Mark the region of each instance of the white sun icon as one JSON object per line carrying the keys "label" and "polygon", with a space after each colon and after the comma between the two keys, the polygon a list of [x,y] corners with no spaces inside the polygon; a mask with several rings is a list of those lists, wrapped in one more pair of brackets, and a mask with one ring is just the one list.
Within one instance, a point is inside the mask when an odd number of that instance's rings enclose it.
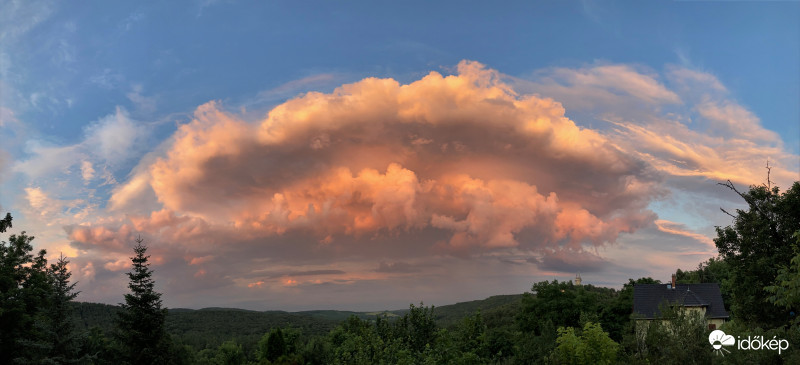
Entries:
{"label": "white sun icon", "polygon": [[733,336],[727,335],[721,330],[713,330],[709,335],[709,342],[712,346],[714,350],[713,351],[719,355],[724,356],[725,352],[730,353],[730,351],[722,347],[725,346],[731,346],[735,344],[735,340]]}

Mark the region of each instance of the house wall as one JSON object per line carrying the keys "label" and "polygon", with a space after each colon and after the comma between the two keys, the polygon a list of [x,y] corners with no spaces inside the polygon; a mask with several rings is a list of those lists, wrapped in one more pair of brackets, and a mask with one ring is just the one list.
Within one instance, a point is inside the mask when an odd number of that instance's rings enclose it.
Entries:
{"label": "house wall", "polygon": [[716,318],[714,319],[708,319],[708,324],[711,325],[711,324],[715,325],[715,329],[719,329],[721,325],[725,323],[725,319],[721,318]]}
{"label": "house wall", "polygon": [[[652,321],[658,320],[659,319],[636,319],[636,329],[637,333],[640,332],[646,332],[647,328]],[[713,319],[707,319],[706,321],[707,325],[711,325],[711,324],[715,325],[716,329],[719,329],[720,326],[726,322],[726,320],[722,318],[715,318]],[[665,325],[669,323],[669,320],[659,320],[661,323]]]}
{"label": "house wall", "polygon": [[682,311],[687,312],[687,314],[692,315],[696,313],[700,313],[701,315],[705,316],[706,312],[706,308],[704,307],[682,307]]}
{"label": "house wall", "polygon": [[[646,337],[646,332],[649,325],[652,321],[656,320],[661,321],[662,324],[667,325],[669,324],[669,320],[655,319],[637,319],[635,329],[636,329],[637,337],[642,338]],[[681,309],[685,314],[690,315],[694,315],[699,313],[700,315],[705,316],[706,312],[706,307],[682,307]],[[724,322],[725,324],[725,319],[721,318],[706,318],[706,325],[714,325],[717,330]]]}

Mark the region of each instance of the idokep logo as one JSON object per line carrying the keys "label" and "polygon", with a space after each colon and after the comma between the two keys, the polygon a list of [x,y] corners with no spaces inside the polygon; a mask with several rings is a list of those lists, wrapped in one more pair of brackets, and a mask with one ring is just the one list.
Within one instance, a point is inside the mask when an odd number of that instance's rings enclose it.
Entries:
{"label": "idokep logo", "polygon": [[[784,350],[788,349],[789,345],[788,340],[774,338],[765,340],[763,336],[749,336],[744,339],[737,336],[738,340],[737,350],[777,350],[779,355]],[[724,346],[732,346],[737,344],[737,340],[733,336],[725,334],[722,330],[714,330],[709,335],[709,342],[712,346],[714,352],[718,355],[724,356],[726,352],[730,354],[730,350],[725,349]]]}
{"label": "idokep logo", "polygon": [[730,353],[730,350],[725,349],[723,346],[730,346],[734,345],[736,341],[732,335],[726,335],[722,330],[713,330],[709,335],[709,342],[712,346],[714,350],[713,351],[718,355],[724,356],[725,352]]}

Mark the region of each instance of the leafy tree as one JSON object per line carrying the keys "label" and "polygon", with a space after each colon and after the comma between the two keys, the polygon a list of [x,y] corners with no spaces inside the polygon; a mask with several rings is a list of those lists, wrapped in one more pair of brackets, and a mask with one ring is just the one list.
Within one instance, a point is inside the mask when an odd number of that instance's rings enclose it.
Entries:
{"label": "leafy tree", "polygon": [[464,318],[456,333],[456,341],[458,344],[458,349],[462,352],[470,352],[474,354],[478,357],[482,357],[486,355],[486,333],[487,327],[482,318],[479,310],[475,315],[470,315]]}
{"label": "leafy tree", "polygon": [[281,359],[285,361],[291,358],[297,351],[297,342],[301,334],[297,329],[290,328],[284,329],[276,327],[262,337],[258,344],[258,357],[262,362],[277,363]]}
{"label": "leafy tree", "polygon": [[395,336],[401,340],[411,352],[421,353],[425,350],[426,346],[434,346],[436,337],[437,330],[434,318],[434,307],[425,307],[421,302],[419,308],[410,303],[409,311],[402,317],[396,320],[395,325]]}
{"label": "leafy tree", "polygon": [[561,327],[557,330],[558,336],[556,341],[557,345],[551,357],[554,363],[579,365],[588,364],[614,364],[616,360],[619,345],[611,339],[598,323],[588,322],[584,325],[582,332],[578,335],[573,327]]}
{"label": "leafy tree", "polygon": [[170,343],[164,324],[168,309],[162,307],[161,294],[154,290],[155,282],[152,277],[153,273],[149,266],[148,260],[150,256],[146,254],[147,247],[142,244],[143,240],[139,237],[134,248],[135,256],[131,258],[133,266],[131,272],[128,273],[130,294],[125,294],[125,303],[120,303],[121,309],[118,313],[116,336],[121,349],[122,360],[132,364],[164,364],[170,362]]}
{"label": "leafy tree", "polygon": [[527,294],[523,297],[521,310],[518,319],[519,327],[525,332],[532,332],[538,335],[542,334],[542,326],[548,321],[552,322],[556,327],[578,327],[581,323],[581,315],[593,317],[599,315],[603,307],[614,295],[614,289],[598,288],[591,285],[576,286],[570,281],[560,282],[554,279],[552,282],[544,281],[534,284],[532,288],[533,295]]}
{"label": "leafy tree", "polygon": [[788,350],[783,350],[779,355],[777,351],[767,350],[739,350],[737,346],[730,346],[726,348],[729,352],[725,352],[725,357],[716,356],[712,356],[716,362],[724,364],[798,364],[800,352],[795,346],[800,338],[800,332],[797,328],[787,329],[782,327],[770,329],[764,329],[745,323],[736,320],[732,320],[723,324],[720,329],[727,334],[731,334],[743,338],[750,337],[754,338],[761,337],[765,340],[776,338],[788,340],[790,344]]}
{"label": "leafy tree", "polygon": [[283,334],[280,328],[276,328],[268,335],[267,340],[265,344],[265,350],[266,360],[273,361],[287,353],[287,349],[286,342],[284,338]]}
{"label": "leafy tree", "polygon": [[731,280],[731,271],[730,266],[727,261],[720,257],[716,258],[711,258],[706,261],[699,264],[695,270],[685,271],[678,269],[676,273],[676,280],[678,284],[707,283],[715,283],[719,284],[723,301],[729,309],[732,302],[731,295],[733,283]]}
{"label": "leafy tree", "polygon": [[82,344],[81,353],[86,355],[85,359],[96,365],[108,365],[115,364],[112,345],[106,337],[100,327],[95,326],[90,328],[85,340]]}
{"label": "leafy tree", "polygon": [[375,364],[381,362],[382,352],[385,347],[385,343],[369,323],[360,319],[356,316],[352,316],[331,332],[329,336],[331,344],[333,348],[332,363],[337,364]]}
{"label": "leafy tree", "polygon": [[660,309],[662,320],[645,321],[637,325],[640,343],[637,354],[632,357],[654,364],[705,364],[710,363],[712,354],[708,344],[708,332],[706,319],[701,312],[663,305]]}
{"label": "leafy tree", "polygon": [[717,236],[714,240],[721,255],[730,267],[730,280],[737,284],[730,287],[731,297],[731,309],[735,317],[746,321],[773,327],[785,322],[786,314],[782,308],[764,300],[768,295],[764,288],[774,284],[779,268],[789,266],[791,259],[794,255],[792,248],[793,234],[800,229],[800,182],[796,182],[782,195],[777,187],[771,187],[768,179],[768,184],[761,186],[751,186],[748,192],[739,192],[730,181],[723,185],[737,193],[749,205],[747,210],[738,209],[735,215],[725,212],[733,217],[733,225],[722,228],[716,227]]}
{"label": "leafy tree", "polygon": [[216,354],[217,355],[215,348],[207,348],[199,351],[195,354],[196,364],[201,365],[215,365],[217,362]]}
{"label": "leafy tree", "polygon": [[707,283],[718,283],[722,286],[723,284],[728,282],[730,276],[728,263],[721,258],[713,258],[713,257],[704,262],[701,262],[695,270],[685,271],[678,269],[676,273],[676,280],[678,284]]}
{"label": "leafy tree", "polygon": [[609,335],[615,341],[622,342],[625,332],[630,326],[631,317],[633,305],[633,289],[635,284],[658,284],[661,282],[648,277],[645,278],[641,278],[634,280],[629,278],[629,282],[624,284],[622,289],[609,301],[603,305],[599,315],[603,328],[608,329]]}
{"label": "leafy tree", "polygon": [[796,312],[800,307],[800,231],[796,231],[794,235],[796,242],[794,246],[795,255],[791,260],[789,265],[780,268],[774,284],[765,288],[766,291],[773,294],[766,299],[774,304],[785,308],[791,310],[790,315],[795,324],[800,324],[800,317],[797,317]]}
{"label": "leafy tree", "polygon": [[234,341],[226,341],[217,348],[217,353],[215,359],[217,364],[224,365],[240,365],[245,363],[246,359],[242,346]]}

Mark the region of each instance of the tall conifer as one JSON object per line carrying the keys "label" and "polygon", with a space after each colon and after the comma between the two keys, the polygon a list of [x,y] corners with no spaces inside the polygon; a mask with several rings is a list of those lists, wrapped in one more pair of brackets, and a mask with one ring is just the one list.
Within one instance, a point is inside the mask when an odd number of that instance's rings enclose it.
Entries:
{"label": "tall conifer", "polygon": [[116,334],[121,350],[122,362],[133,364],[164,364],[169,362],[169,344],[164,325],[167,311],[162,305],[161,294],[154,290],[155,282],[153,278],[153,273],[149,266],[148,260],[150,256],[146,254],[147,247],[142,244],[143,239],[138,238],[134,248],[135,256],[131,258],[133,266],[132,270],[128,273],[130,294],[125,294],[125,303],[120,303],[122,310],[118,313]]}

